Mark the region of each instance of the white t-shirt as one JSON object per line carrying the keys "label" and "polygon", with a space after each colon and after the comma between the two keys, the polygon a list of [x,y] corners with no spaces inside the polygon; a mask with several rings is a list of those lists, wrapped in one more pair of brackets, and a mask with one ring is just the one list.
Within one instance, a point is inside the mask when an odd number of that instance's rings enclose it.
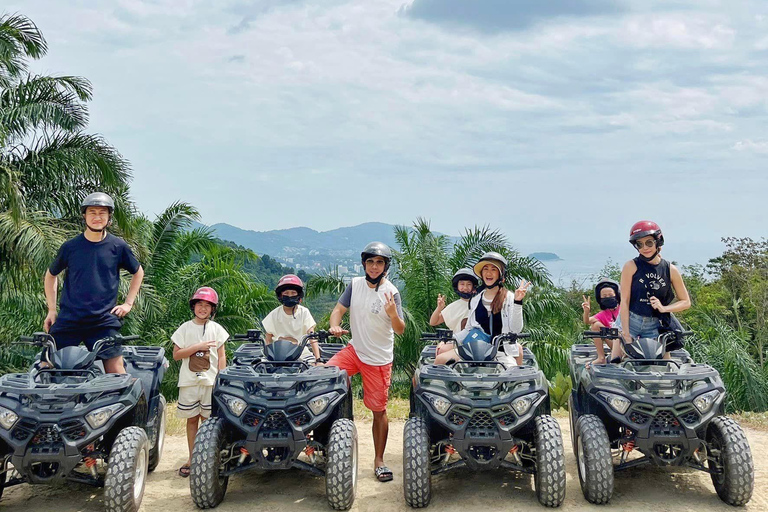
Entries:
{"label": "white t-shirt", "polygon": [[[302,339],[316,324],[309,310],[305,307],[301,305],[297,305],[295,309],[295,314],[286,314],[282,305],[271,311],[262,321],[262,325],[266,334],[271,334],[274,341],[279,338],[292,338],[300,343]],[[303,352],[301,358],[306,359],[314,356],[308,343]]]}
{"label": "white t-shirt", "polygon": [[301,304],[295,307],[295,314],[286,314],[282,306],[271,311],[262,321],[262,325],[266,334],[271,334],[273,339],[289,337],[295,339],[298,343],[316,324],[309,310]]}
{"label": "white t-shirt", "polygon": [[468,318],[470,310],[469,307],[469,301],[460,299],[453,302],[444,308],[441,313],[444,322],[449,329],[455,333],[459,333],[462,329],[461,323],[464,319]]}
{"label": "white t-shirt", "polygon": [[202,385],[207,386],[213,386],[218,372],[218,349],[225,344],[229,336],[226,330],[219,324],[211,320],[200,326],[191,320],[181,325],[173,334],[171,338],[172,342],[181,349],[187,348],[204,341],[216,341],[216,350],[212,349],[206,352],[200,351],[187,358],[184,358],[180,369],[178,387]]}
{"label": "white t-shirt", "polygon": [[[385,280],[380,284],[378,292],[375,288],[370,288],[364,277],[354,277],[350,286],[352,291],[347,305],[344,296],[339,302],[350,310],[350,326],[352,337],[350,343],[354,348],[359,358],[363,363],[375,366],[382,366],[393,362],[394,334],[391,321],[384,308],[385,300],[385,294],[391,294],[396,297],[396,303],[400,299],[398,290],[389,280]],[[402,315],[400,306],[397,315]]]}

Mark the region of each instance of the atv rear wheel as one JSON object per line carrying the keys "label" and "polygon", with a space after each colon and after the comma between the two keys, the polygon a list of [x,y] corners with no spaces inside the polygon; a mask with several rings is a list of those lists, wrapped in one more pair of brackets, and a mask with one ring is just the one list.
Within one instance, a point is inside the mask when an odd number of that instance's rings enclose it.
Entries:
{"label": "atv rear wheel", "polygon": [[588,414],[580,417],[576,423],[576,458],[580,483],[584,496],[592,504],[604,504],[608,502],[612,495],[614,484],[614,475],[610,443],[606,430],[601,420],[595,415]]}
{"label": "atv rear wheel", "polygon": [[425,507],[430,503],[431,495],[430,444],[427,425],[425,419],[418,417],[413,417],[407,420],[404,428],[403,443],[404,447],[403,458],[404,497],[407,504],[415,509]]}
{"label": "atv rear wheel", "polygon": [[224,420],[220,418],[210,418],[202,423],[195,439],[190,468],[190,488],[193,501],[198,508],[204,509],[216,507],[223,500],[228,484],[229,476],[221,476],[222,464],[222,452],[226,447],[226,434],[224,428]]}
{"label": "atv rear wheel", "polygon": [[164,441],[166,426],[166,400],[162,394],[159,396],[158,413],[155,420],[154,431],[155,429],[155,440],[149,452],[149,465],[148,469],[150,472],[155,470],[160,461],[164,445]]}
{"label": "atv rear wheel", "polygon": [[554,417],[546,415],[542,415],[535,418],[536,471],[534,476],[535,488],[538,500],[543,505],[550,507],[557,507],[561,505],[565,497],[566,481],[565,458],[561,430]]}
{"label": "atv rear wheel", "polygon": [[358,441],[356,428],[354,422],[345,418],[335,420],[330,430],[329,439],[326,449],[327,453],[326,476],[326,494],[329,505],[336,510],[348,510],[352,505],[356,496],[358,461]]}
{"label": "atv rear wheel", "polygon": [[720,470],[719,474],[710,474],[717,494],[725,503],[735,506],[740,506],[745,504],[750,500],[754,486],[754,466],[750,447],[742,429],[734,420],[724,416],[718,416],[711,421],[707,431],[708,454],[712,457],[708,463],[710,468]]}
{"label": "atv rear wheel", "polygon": [[142,502],[148,470],[149,460],[149,442],[145,432],[141,427],[132,426],[124,428],[120,431],[111,447],[104,484],[105,502],[105,507],[108,512],[137,512]]}

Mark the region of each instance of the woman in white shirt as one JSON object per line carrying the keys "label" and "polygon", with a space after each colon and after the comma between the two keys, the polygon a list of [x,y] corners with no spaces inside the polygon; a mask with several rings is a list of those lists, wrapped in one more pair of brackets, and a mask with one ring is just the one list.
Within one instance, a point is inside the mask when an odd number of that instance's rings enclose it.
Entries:
{"label": "woman in white shirt", "polygon": [[[480,329],[492,339],[498,335],[512,332],[519,333],[523,327],[522,302],[531,283],[523,280],[518,288],[513,293],[504,286],[506,274],[507,261],[501,254],[494,252],[485,253],[474,267],[474,272],[482,279],[482,293],[477,294],[470,302],[468,319],[463,330],[455,334],[455,338],[460,342],[474,329]],[[460,359],[456,348],[438,355],[435,360],[435,364],[445,364],[451,361]],[[517,343],[517,347],[509,346],[506,350],[513,352],[517,349],[514,358],[505,358],[511,363],[522,364],[523,355],[521,347]]]}

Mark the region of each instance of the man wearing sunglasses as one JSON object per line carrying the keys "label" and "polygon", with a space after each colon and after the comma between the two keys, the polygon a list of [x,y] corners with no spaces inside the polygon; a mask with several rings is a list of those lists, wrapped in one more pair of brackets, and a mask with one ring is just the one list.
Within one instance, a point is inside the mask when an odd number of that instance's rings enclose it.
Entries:
{"label": "man wearing sunglasses", "polygon": [[[657,338],[662,330],[682,330],[679,323],[671,314],[689,309],[691,302],[681,274],[676,267],[661,257],[661,249],[664,244],[664,238],[660,227],[653,221],[639,221],[631,227],[629,241],[638,252],[638,256],[625,264],[622,270],[620,286],[621,295],[620,316],[621,331],[626,342],[631,344],[634,338]],[[678,340],[673,345],[667,346],[668,350],[673,350],[682,346]],[[665,359],[670,356],[666,352]]]}

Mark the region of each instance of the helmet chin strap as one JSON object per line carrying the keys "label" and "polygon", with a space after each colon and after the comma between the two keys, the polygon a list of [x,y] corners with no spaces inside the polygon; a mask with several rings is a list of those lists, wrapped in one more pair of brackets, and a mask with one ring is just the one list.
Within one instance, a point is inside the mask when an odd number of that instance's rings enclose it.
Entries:
{"label": "helmet chin strap", "polygon": [[375,278],[371,278],[366,271],[365,277],[366,281],[370,283],[375,285],[375,291],[378,291],[382,280],[385,276],[385,272],[382,272],[379,276]]}

